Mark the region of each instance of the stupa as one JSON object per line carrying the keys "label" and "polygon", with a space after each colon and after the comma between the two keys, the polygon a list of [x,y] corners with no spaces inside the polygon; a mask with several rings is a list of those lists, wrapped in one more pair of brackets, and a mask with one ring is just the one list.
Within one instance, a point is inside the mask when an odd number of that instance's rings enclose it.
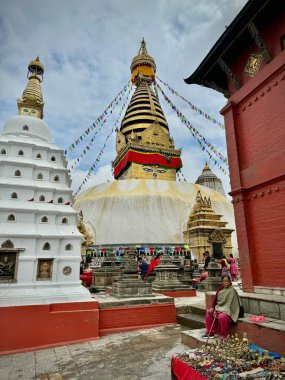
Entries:
{"label": "stupa", "polygon": [[[131,79],[136,89],[129,104],[116,137],[116,149],[117,155],[112,164],[115,180],[107,183],[96,185],[79,194],[75,203],[75,208],[83,212],[85,224],[92,236],[95,245],[148,245],[163,246],[181,244],[189,244],[188,236],[183,233],[187,228],[189,217],[196,202],[196,195],[199,190],[203,197],[210,197],[214,211],[223,217],[230,229],[235,229],[233,210],[230,200],[223,194],[213,189],[202,185],[176,181],[176,173],[182,168],[181,150],[175,147],[174,141],[169,132],[169,128],[158,98],[155,93],[153,86],[155,80],[156,66],[154,59],[148,54],[145,41],[142,40],[138,53],[131,62]],[[235,235],[232,244],[236,248]]]}
{"label": "stupa", "polygon": [[218,178],[212,171],[207,162],[206,163],[201,174],[197,179],[195,183],[198,184],[211,188],[219,192],[223,195],[225,195],[225,193],[221,179]]}
{"label": "stupa", "polygon": [[70,206],[73,202],[70,178],[63,150],[52,143],[49,127],[43,120],[43,109],[44,105],[41,88],[44,67],[38,57],[28,65],[28,83],[18,103],[19,115],[10,118],[4,125],[0,140],[0,313],[2,332],[0,351],[5,352],[87,339],[97,338],[98,328],[92,331],[91,327],[98,316],[97,303],[92,300],[88,291],[80,285],[79,274],[79,265],[81,258],[81,243],[83,237],[77,229],[77,212]]}

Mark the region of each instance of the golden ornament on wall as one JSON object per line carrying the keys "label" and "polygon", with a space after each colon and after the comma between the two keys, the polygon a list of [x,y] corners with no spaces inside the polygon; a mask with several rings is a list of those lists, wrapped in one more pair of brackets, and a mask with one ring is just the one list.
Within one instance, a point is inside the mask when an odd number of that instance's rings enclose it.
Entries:
{"label": "golden ornament on wall", "polygon": [[258,53],[253,53],[249,56],[244,72],[244,74],[250,76],[255,76],[259,70],[262,62],[263,57],[262,54]]}

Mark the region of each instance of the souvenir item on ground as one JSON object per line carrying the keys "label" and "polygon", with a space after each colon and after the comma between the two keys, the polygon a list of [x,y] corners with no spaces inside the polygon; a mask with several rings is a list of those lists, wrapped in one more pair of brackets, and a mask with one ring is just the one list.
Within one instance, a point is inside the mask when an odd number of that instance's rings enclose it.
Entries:
{"label": "souvenir item on ground", "polygon": [[[178,369],[180,363],[186,364],[190,367],[189,378],[194,379],[193,369],[198,376],[197,378],[205,380],[210,379],[225,379],[230,380],[247,379],[256,380],[285,379],[285,364],[284,360],[276,360],[273,356],[269,356],[267,350],[251,350],[246,335],[240,340],[237,335],[230,336],[226,339],[217,341],[210,345],[205,345],[200,348],[187,351],[172,358],[172,371],[175,379],[179,380],[179,368],[176,372],[175,365]],[[188,368],[183,367],[184,374],[181,378],[186,379],[185,374]]]}

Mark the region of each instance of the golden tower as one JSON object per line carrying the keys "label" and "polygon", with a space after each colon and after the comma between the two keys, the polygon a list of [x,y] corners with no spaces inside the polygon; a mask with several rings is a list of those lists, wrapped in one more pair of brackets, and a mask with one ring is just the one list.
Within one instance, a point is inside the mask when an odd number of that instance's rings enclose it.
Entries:
{"label": "golden tower", "polygon": [[131,71],[131,80],[136,88],[122,121],[120,130],[117,130],[116,145],[117,158],[113,161],[114,175],[115,179],[156,179],[176,181],[176,173],[182,166],[181,157],[181,149],[175,149],[173,140],[169,134],[169,128],[158,99],[153,90],[153,84],[155,80],[156,65],[154,59],[148,54],[145,41],[143,39],[138,53],[132,61],[130,69]]}
{"label": "golden tower", "polygon": [[36,59],[31,61],[28,66],[28,72],[27,77],[29,81],[23,93],[22,97],[17,100],[18,108],[20,116],[21,115],[34,117],[42,119],[43,117],[43,109],[44,105],[42,93],[40,84],[43,78],[44,68],[43,64],[40,61],[38,56]]}

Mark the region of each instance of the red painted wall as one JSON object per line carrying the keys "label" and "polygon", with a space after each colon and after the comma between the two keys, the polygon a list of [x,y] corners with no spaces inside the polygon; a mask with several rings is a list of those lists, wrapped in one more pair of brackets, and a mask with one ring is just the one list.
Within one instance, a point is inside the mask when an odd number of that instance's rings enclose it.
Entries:
{"label": "red painted wall", "polygon": [[[254,286],[275,287],[285,287],[285,261],[283,256],[285,240],[285,115],[285,50],[281,51],[279,37],[285,33],[285,19],[283,24],[278,23],[270,28],[265,31],[265,39],[271,42],[270,47],[273,59],[269,64],[264,64],[256,76],[246,81],[242,88],[231,96],[227,105],[221,112],[225,118],[227,145],[230,169],[231,184],[236,223],[243,284],[244,291],[254,291]],[[245,55],[232,66],[241,73],[244,69],[244,57],[250,53],[245,50]]]}
{"label": "red painted wall", "polygon": [[176,312],[174,303],[167,304],[146,305],[123,307],[100,309],[100,318],[99,329],[100,335],[104,335],[116,332],[120,332],[142,328],[150,327],[168,324],[176,323]]}
{"label": "red painted wall", "polygon": [[7,353],[31,350],[34,349],[66,344],[95,339],[99,339],[99,315],[98,302],[80,302],[64,304],[38,305],[26,306],[4,307],[0,308],[1,333],[0,348],[0,353]]}

